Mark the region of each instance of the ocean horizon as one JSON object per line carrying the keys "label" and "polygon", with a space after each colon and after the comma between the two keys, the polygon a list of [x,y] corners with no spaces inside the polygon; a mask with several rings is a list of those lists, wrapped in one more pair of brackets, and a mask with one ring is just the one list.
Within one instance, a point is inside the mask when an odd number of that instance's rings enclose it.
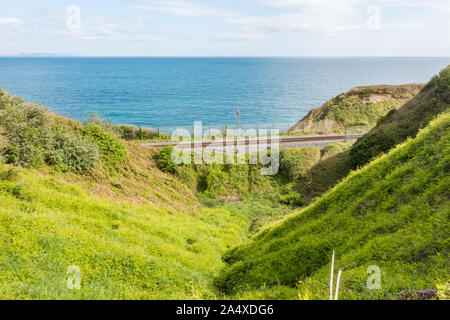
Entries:
{"label": "ocean horizon", "polygon": [[424,83],[450,63],[450,57],[247,57],[82,57],[76,56],[54,57],[0,57],[0,87],[13,94],[20,95],[29,101],[42,103],[55,113],[83,121],[93,112],[114,123],[153,127],[193,126],[194,121],[202,121],[205,126],[216,126],[231,125],[235,123],[233,111],[240,108],[240,122],[244,125],[282,123],[294,124],[312,109],[318,107],[331,98],[356,86],[389,84]]}

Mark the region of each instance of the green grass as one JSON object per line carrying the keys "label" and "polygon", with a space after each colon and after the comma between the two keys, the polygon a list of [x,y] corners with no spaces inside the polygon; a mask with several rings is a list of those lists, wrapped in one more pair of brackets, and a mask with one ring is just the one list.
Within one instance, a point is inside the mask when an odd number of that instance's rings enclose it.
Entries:
{"label": "green grass", "polygon": [[[26,169],[14,179],[10,179],[10,174],[2,175],[0,186],[0,299],[163,299],[212,298],[216,296],[209,281],[222,265],[221,258],[223,252],[237,244],[245,237],[250,222],[242,213],[218,209],[200,209],[189,214],[172,211],[161,206],[137,205],[130,203],[119,203],[87,193],[82,188],[53,177],[43,176],[36,170]],[[72,265],[80,266],[82,274],[82,290],[69,290],[66,286],[66,268]],[[6,172],[10,166],[0,165],[0,172]]]}
{"label": "green grass", "polygon": [[297,185],[295,188],[301,192],[308,201],[310,201],[315,198],[319,197],[338,183],[351,171],[351,167],[349,163],[349,151],[352,145],[352,140],[347,142],[337,143],[326,146],[321,152],[321,158],[308,172],[305,179],[299,180]]}
{"label": "green grass", "polygon": [[[333,144],[322,150],[318,148],[282,149],[279,174],[273,177],[260,175],[261,165],[172,165],[168,147],[163,158],[160,151],[124,140],[159,138],[149,129],[110,124],[93,115],[85,124],[53,114],[41,106],[27,103],[0,90],[0,237],[0,299],[213,299],[218,298],[259,299],[326,298],[329,257],[332,249],[337,249],[337,267],[352,264],[344,273],[341,292],[343,298],[390,298],[402,290],[445,284],[448,279],[448,219],[449,159],[448,116],[442,117],[418,137],[377,160],[366,168],[352,174],[322,198],[318,198],[345,177],[349,171],[350,143]],[[363,87],[353,89],[349,95],[338,97],[339,103],[353,101],[355,108],[372,108],[375,114],[385,113],[392,105],[365,103],[380,90],[396,101],[408,99],[415,86],[378,87],[369,92]],[[383,291],[369,291],[364,288],[365,267],[377,262],[383,270]],[[82,290],[68,290],[66,269],[76,265],[81,269]],[[362,122],[348,114],[345,118],[348,123]],[[292,212],[314,200],[319,200],[304,210]],[[342,117],[349,110],[338,110]]]}
{"label": "green grass", "polygon": [[[450,176],[450,114],[445,114],[436,120],[415,139],[399,146],[361,170],[351,174],[340,184],[312,205],[281,222],[263,231],[250,241],[228,252],[223,258],[229,265],[217,279],[216,284],[223,293],[246,297],[273,297],[279,291],[281,296],[289,294],[294,298],[328,299],[329,270],[332,250],[336,250],[336,268],[348,267],[344,270],[340,292],[341,299],[375,299],[392,298],[401,291],[411,289],[423,289],[447,282],[449,275],[449,242],[448,237],[450,210],[449,204]],[[378,265],[382,271],[382,290],[369,290],[365,285],[368,276],[367,269],[371,265]]]}

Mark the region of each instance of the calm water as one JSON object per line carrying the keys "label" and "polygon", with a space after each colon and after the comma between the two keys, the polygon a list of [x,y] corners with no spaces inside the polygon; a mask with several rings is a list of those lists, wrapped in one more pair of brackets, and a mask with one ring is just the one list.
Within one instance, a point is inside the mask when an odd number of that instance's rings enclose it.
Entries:
{"label": "calm water", "polygon": [[110,118],[112,122],[151,126],[173,126],[192,125],[194,120],[203,121],[205,125],[221,125],[234,123],[232,108],[241,108],[241,124],[292,122],[299,120],[313,107],[317,107],[330,98],[355,86],[373,84],[398,84],[427,81],[450,62],[450,58],[0,58],[0,87],[14,94],[20,94],[28,100],[43,103],[56,113],[82,120],[91,112],[96,112],[104,118]]}

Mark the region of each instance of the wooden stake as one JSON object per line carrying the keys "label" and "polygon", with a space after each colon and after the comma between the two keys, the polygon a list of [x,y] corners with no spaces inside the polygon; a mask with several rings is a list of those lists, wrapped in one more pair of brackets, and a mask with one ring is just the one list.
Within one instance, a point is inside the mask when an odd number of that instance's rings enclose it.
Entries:
{"label": "wooden stake", "polygon": [[331,269],[330,286],[330,300],[333,300],[333,278],[334,266],[335,252],[333,249],[332,260]]}
{"label": "wooden stake", "polygon": [[341,272],[342,274],[342,269],[339,269],[337,280],[336,286],[335,299],[336,300],[338,300],[338,294],[340,282]]}

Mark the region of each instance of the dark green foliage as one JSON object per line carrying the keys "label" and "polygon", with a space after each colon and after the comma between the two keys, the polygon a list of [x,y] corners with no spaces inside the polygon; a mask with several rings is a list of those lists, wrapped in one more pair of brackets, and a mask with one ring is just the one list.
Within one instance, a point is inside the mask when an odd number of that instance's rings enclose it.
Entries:
{"label": "dark green foliage", "polygon": [[0,172],[0,181],[16,181],[19,177],[19,171],[17,168],[13,167],[12,167]]}
{"label": "dark green foliage", "polygon": [[281,203],[293,206],[303,206],[307,203],[303,195],[302,195],[297,192],[290,192],[290,193],[283,195],[280,197],[280,201]]}
{"label": "dark green foliage", "polygon": [[358,95],[360,99],[369,99],[371,97],[371,93],[370,91],[366,91],[362,90],[363,91],[358,92]]}
{"label": "dark green foliage", "polygon": [[155,155],[155,161],[158,168],[165,173],[176,174],[178,171],[177,165],[173,162],[172,157],[173,146],[168,146],[159,150],[159,153]]}
{"label": "dark green foliage", "polygon": [[220,170],[222,169],[216,165],[211,165],[207,167],[206,184],[207,188],[206,191],[207,195],[213,197],[217,197],[224,194],[224,193],[228,188],[228,175],[226,175],[224,171]]}
{"label": "dark green foliage", "polygon": [[119,137],[125,140],[145,140],[152,139],[156,137],[158,137],[158,133],[149,128],[143,127],[138,128],[138,127],[131,125],[112,125],[115,127],[115,131],[119,131]]}
{"label": "dark green foliage", "polygon": [[58,134],[55,138],[53,147],[49,153],[49,164],[54,165],[61,170],[73,172],[79,174],[83,174],[93,168],[98,163],[99,157],[99,151],[97,145],[81,137],[67,135],[65,134]]}
{"label": "dark green foliage", "polygon": [[193,166],[189,165],[185,165],[178,167],[178,176],[181,180],[181,181],[187,185],[192,189],[196,190],[197,189],[198,181],[198,177],[196,172]]}
{"label": "dark green foliage", "polygon": [[114,165],[125,164],[128,162],[128,156],[127,151],[123,142],[119,140],[116,136],[111,133],[106,131],[97,125],[86,125],[84,129],[83,128],[83,133],[87,139],[96,144],[99,148],[101,156],[103,160],[106,164]]}
{"label": "dark green foliage", "polygon": [[450,65],[441,72],[439,76],[433,78],[417,96],[406,104],[396,112],[390,112],[383,118],[379,120],[377,126],[355,143],[350,151],[350,162],[353,168],[361,167],[380,154],[388,151],[396,145],[403,142],[409,137],[415,137],[420,128],[425,127],[434,117],[450,108]]}
{"label": "dark green foliage", "polygon": [[18,199],[19,199],[23,200],[24,198],[23,189],[23,185],[21,184],[16,184],[11,190],[11,194]]}
{"label": "dark green foliage", "polygon": [[69,171],[80,174],[85,173],[94,167],[98,159],[98,147],[85,139],[78,137],[82,125],[74,121],[53,115],[43,106],[24,102],[22,98],[12,96],[0,91],[0,136],[7,141],[0,151],[4,156],[6,162],[19,166],[28,167],[38,167],[45,164],[53,165],[63,171]]}
{"label": "dark green foliage", "polygon": [[281,177],[288,181],[293,181],[297,180],[300,176],[305,175],[311,167],[317,163],[320,159],[321,155],[320,149],[315,147],[304,147],[306,148],[294,149],[280,149],[280,166],[279,173]]}

